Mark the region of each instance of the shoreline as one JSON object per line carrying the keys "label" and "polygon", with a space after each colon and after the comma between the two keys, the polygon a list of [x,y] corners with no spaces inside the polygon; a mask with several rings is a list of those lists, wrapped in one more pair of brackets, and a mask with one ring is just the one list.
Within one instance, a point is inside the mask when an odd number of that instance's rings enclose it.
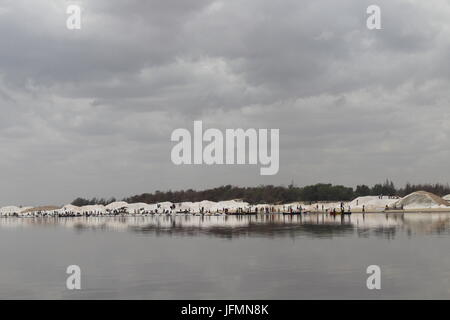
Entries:
{"label": "shoreline", "polygon": [[385,211],[369,211],[363,212],[359,210],[352,211],[351,214],[346,214],[342,215],[341,213],[332,214],[329,212],[319,212],[287,213],[280,212],[264,213],[241,213],[237,214],[233,213],[229,214],[221,213],[207,213],[203,214],[197,213],[157,213],[149,214],[131,213],[109,214],[85,214],[77,215],[75,214],[71,215],[49,214],[25,215],[18,215],[0,216],[0,219],[13,219],[52,218],[123,218],[156,217],[235,217],[252,217],[275,216],[284,216],[286,217],[319,215],[339,217],[342,216],[349,216],[355,214],[359,216],[362,215],[376,215],[380,216],[382,215],[427,214],[439,213],[440,214],[450,214],[450,209],[440,208],[428,208],[426,209],[391,210]]}

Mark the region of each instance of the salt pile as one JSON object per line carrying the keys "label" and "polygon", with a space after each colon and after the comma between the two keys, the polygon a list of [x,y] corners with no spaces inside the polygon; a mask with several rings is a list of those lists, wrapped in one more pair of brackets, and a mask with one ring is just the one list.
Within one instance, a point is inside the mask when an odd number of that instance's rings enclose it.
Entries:
{"label": "salt pile", "polygon": [[400,199],[387,196],[363,196],[355,199],[348,204],[351,208],[356,208],[360,209],[364,206],[365,210],[371,210],[375,211],[384,210],[387,204],[388,208],[390,206],[397,202]]}
{"label": "salt pile", "polygon": [[172,206],[174,205],[172,204],[174,203],[166,201],[168,202],[163,202],[157,203],[157,206],[159,210],[158,211],[162,210],[165,211],[170,211]]}
{"label": "salt pile", "polygon": [[208,211],[209,210],[213,210],[217,203],[212,201],[206,200],[205,200],[198,202],[194,203],[196,206],[195,210],[203,209]]}
{"label": "salt pile", "polygon": [[249,203],[241,201],[242,200],[229,200],[227,201],[221,201],[214,204],[211,208],[213,210],[217,210],[222,211],[220,210],[227,209],[233,211],[239,209],[239,208],[244,209],[249,207]]}
{"label": "salt pile", "polygon": [[393,208],[398,209],[402,208],[405,209],[420,209],[443,208],[448,208],[449,205],[447,201],[434,194],[424,191],[418,191],[410,194],[399,200],[392,205]]}
{"label": "salt pile", "polygon": [[128,203],[123,201],[116,201],[111,203],[106,206],[105,207],[106,210],[111,211],[122,209],[125,209],[128,205]]}
{"label": "salt pile", "polygon": [[67,212],[81,213],[81,211],[82,211],[80,207],[69,204],[70,205],[65,205],[64,207],[57,211],[60,211],[58,212],[69,213]]}
{"label": "salt pile", "polygon": [[202,200],[204,201],[196,202],[184,202],[175,204],[176,210],[178,211],[199,212],[203,210],[205,212],[211,211],[212,209],[216,204],[217,203],[212,201],[206,200]]}
{"label": "salt pile", "polygon": [[156,204],[138,203],[133,203],[131,204],[127,204],[126,207],[128,213],[136,213],[134,214],[147,212],[154,211],[157,207],[157,205]]}
{"label": "salt pile", "polygon": [[126,215],[169,214],[178,214],[189,213],[193,214],[220,215],[227,213],[249,213],[296,212],[301,208],[303,212],[328,212],[334,209],[339,210],[342,203],[345,210],[360,212],[364,206],[365,212],[381,212],[387,207],[391,209],[419,210],[434,209],[450,209],[450,195],[445,196],[444,199],[431,193],[423,191],[417,191],[401,199],[389,196],[367,196],[359,197],[349,202],[319,202],[315,203],[295,202],[284,204],[258,204],[252,205],[239,199],[215,202],[207,200],[196,202],[183,202],[179,203],[163,202],[151,204],[143,203],[129,203],[122,201],[116,201],[105,206],[101,205],[89,205],[80,207],[69,204],[62,207],[50,206],[32,208],[28,207],[22,208],[15,206],[0,207],[0,216],[4,217],[9,216],[31,217],[48,216],[79,216],[83,215],[92,216],[115,215],[122,214]]}
{"label": "salt pile", "polygon": [[39,207],[32,207],[21,211],[22,214],[26,214],[26,213],[30,214],[37,213],[47,213],[56,212],[61,209],[61,207],[55,206],[41,206]]}
{"label": "salt pile", "polygon": [[20,213],[20,212],[25,209],[14,206],[8,206],[0,208],[0,215],[3,216],[7,216]]}
{"label": "salt pile", "polygon": [[88,205],[81,207],[82,214],[95,214],[93,215],[103,214],[107,211],[106,210],[105,206],[101,205]]}
{"label": "salt pile", "polygon": [[176,205],[176,210],[179,211],[186,211],[190,212],[193,211],[198,210],[198,206],[197,203],[191,202],[182,202],[177,204]]}

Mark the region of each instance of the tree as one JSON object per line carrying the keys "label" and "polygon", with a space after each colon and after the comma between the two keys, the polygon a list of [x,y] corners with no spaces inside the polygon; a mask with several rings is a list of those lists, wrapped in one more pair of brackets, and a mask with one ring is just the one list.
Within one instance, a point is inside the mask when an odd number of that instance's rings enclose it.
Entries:
{"label": "tree", "polygon": [[355,195],[356,197],[367,196],[371,195],[371,188],[366,185],[357,185],[355,192]]}

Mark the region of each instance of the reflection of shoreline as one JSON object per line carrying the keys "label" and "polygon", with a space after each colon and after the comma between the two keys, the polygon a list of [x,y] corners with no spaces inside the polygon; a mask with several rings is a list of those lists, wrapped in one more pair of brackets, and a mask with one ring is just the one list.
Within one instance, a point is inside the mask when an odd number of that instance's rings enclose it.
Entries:
{"label": "reflection of shoreline", "polygon": [[55,227],[63,227],[70,228],[80,231],[121,231],[160,236],[210,236],[223,238],[244,237],[281,237],[286,236],[293,237],[332,238],[336,236],[354,234],[358,237],[366,237],[373,236],[392,239],[399,230],[407,234],[415,233],[424,234],[450,234],[450,214],[435,213],[431,214],[361,214],[357,213],[350,216],[332,216],[325,214],[314,214],[290,216],[285,216],[277,214],[270,215],[242,216],[184,216],[110,217],[38,218],[0,218],[0,228]]}
{"label": "reflection of shoreline", "polygon": [[399,210],[401,209],[396,210],[392,209],[383,211],[383,213],[450,213],[450,210],[447,208],[427,208],[425,209],[407,209]]}

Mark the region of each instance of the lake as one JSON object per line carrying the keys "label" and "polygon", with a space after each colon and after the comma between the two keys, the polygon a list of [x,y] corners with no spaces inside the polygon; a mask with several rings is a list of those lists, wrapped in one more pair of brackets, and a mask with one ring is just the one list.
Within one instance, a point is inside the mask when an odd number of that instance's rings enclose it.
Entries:
{"label": "lake", "polygon": [[[0,299],[432,299],[450,299],[450,213],[422,213],[394,214],[374,213],[370,214],[355,214],[341,218],[322,214],[295,216],[271,215],[249,216],[176,216],[47,218],[0,218]],[[67,290],[66,285],[66,267],[77,264],[81,269],[81,290]],[[365,272],[369,265],[378,265],[381,269],[381,290],[369,290],[365,284],[369,275]]]}

